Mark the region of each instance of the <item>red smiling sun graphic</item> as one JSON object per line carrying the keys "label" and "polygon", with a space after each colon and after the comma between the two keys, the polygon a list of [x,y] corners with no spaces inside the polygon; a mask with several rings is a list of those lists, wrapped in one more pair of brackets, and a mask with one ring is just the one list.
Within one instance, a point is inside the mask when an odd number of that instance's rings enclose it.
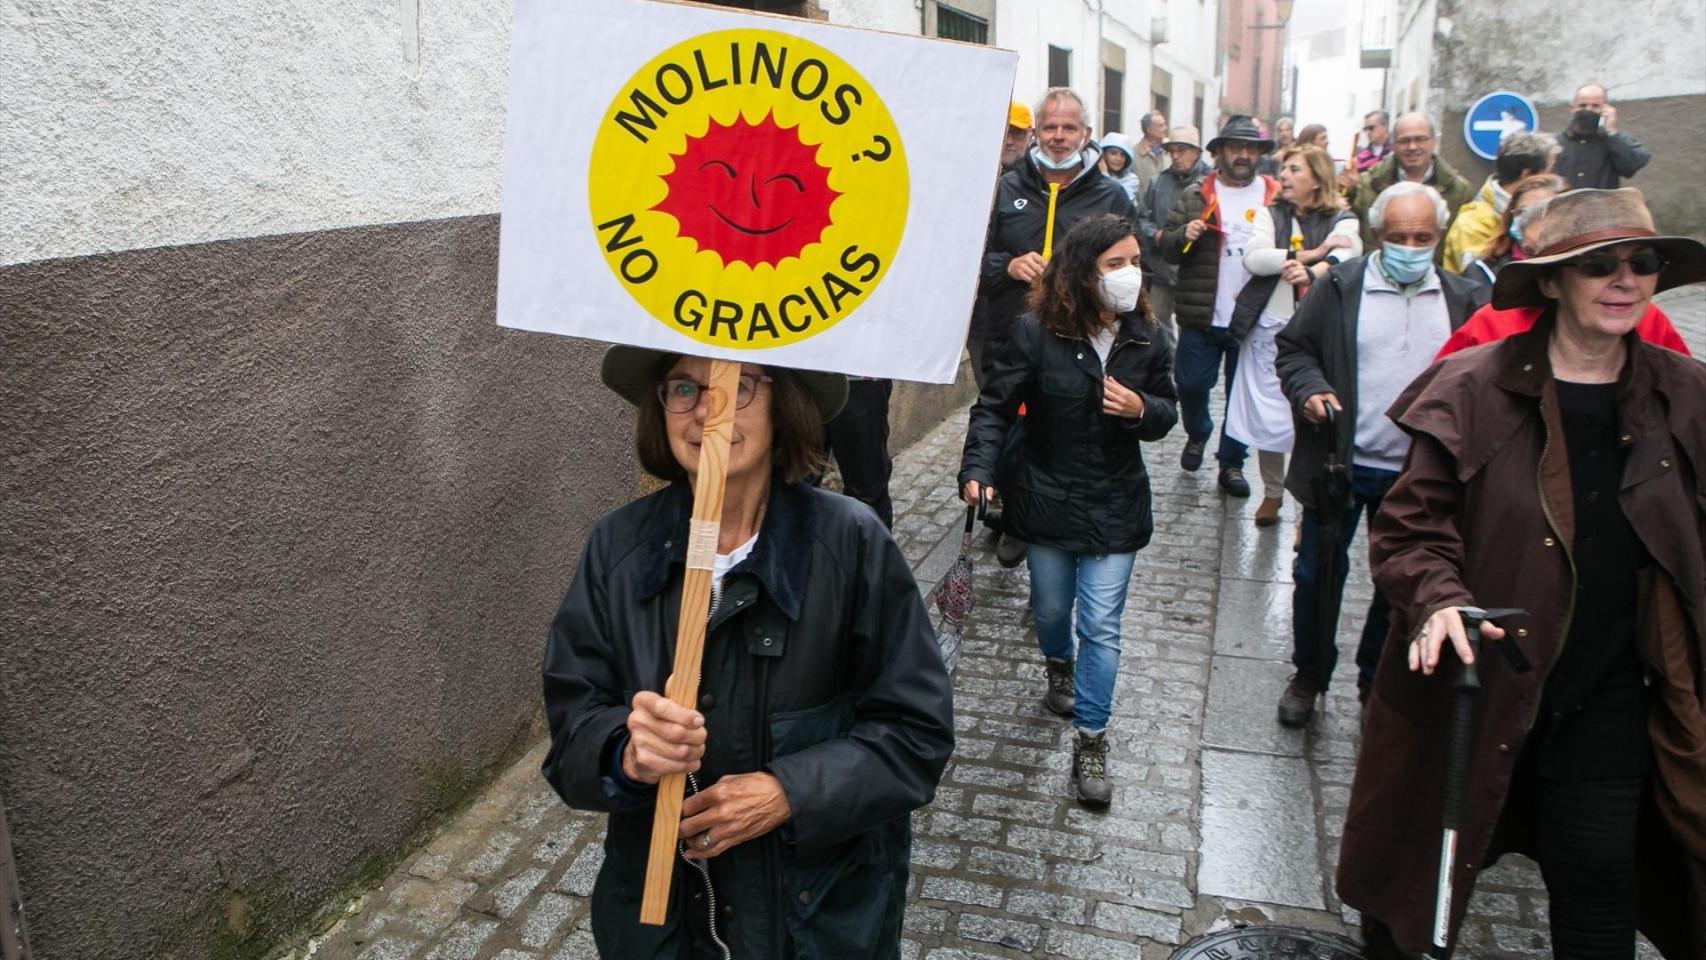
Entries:
{"label": "red smiling sun graphic", "polygon": [[681,235],[695,240],[700,249],[716,252],[725,263],[776,264],[818,241],[831,222],[830,207],[840,194],[828,186],[829,170],[816,161],[817,148],[803,143],[796,128],[779,127],[768,113],[755,124],[739,116],[727,126],[713,120],[703,136],[688,138],[683,153],[674,156],[675,169],[664,177],[668,193],[653,209],[676,218]]}

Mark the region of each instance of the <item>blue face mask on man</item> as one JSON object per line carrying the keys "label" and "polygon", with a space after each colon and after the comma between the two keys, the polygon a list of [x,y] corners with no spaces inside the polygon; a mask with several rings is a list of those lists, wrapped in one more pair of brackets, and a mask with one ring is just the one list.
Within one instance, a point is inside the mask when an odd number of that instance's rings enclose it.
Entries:
{"label": "blue face mask on man", "polygon": [[1082,155],[1082,148],[1060,161],[1054,161],[1039,144],[1032,147],[1030,154],[1032,159],[1040,168],[1053,171],[1064,171],[1076,168],[1083,162]]}
{"label": "blue face mask on man", "polygon": [[1435,246],[1411,247],[1385,241],[1382,247],[1382,268],[1389,278],[1402,285],[1414,284],[1425,277],[1433,266]]}

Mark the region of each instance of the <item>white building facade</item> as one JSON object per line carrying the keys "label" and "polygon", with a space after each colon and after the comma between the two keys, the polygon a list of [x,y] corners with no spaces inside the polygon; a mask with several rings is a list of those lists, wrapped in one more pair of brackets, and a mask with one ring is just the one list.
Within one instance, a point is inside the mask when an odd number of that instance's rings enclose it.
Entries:
{"label": "white building facade", "polygon": [[1287,57],[1289,67],[1290,107],[1297,129],[1316,122],[1328,128],[1330,152],[1337,162],[1351,157],[1354,147],[1366,145],[1361,139],[1362,117],[1383,107],[1383,70],[1362,67],[1363,36],[1378,31],[1380,26],[1364,21],[1371,5],[1355,0],[1297,0],[1289,23]]}
{"label": "white building facade", "polygon": [[1088,102],[1096,136],[1114,130],[1137,136],[1140,116],[1152,107],[1167,114],[1170,126],[1191,123],[1211,131],[1217,122],[1216,31],[1219,0],[873,0],[818,0],[831,22],[869,28],[923,34],[990,44],[1020,53],[1013,98],[1034,105],[1050,86],[1071,86]]}

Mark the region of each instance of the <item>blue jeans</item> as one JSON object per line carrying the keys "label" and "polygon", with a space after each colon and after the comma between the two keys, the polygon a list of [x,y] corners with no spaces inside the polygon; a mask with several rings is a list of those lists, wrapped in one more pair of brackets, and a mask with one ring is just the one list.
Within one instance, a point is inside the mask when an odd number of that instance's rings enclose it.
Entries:
{"label": "blue jeans", "polygon": [[[1214,422],[1208,408],[1209,395],[1223,366],[1226,385],[1230,388],[1234,378],[1239,350],[1239,343],[1224,327],[1205,330],[1180,328],[1174,370],[1182,423],[1191,442],[1205,443],[1213,433]],[[1221,469],[1242,468],[1248,450],[1244,444],[1225,435],[1223,426],[1217,457]]]}
{"label": "blue jeans", "polygon": [[[1349,548],[1365,506],[1371,519],[1398,476],[1397,472],[1353,465],[1351,471],[1351,498],[1341,517],[1337,582],[1328,586],[1319,582],[1318,558],[1321,549],[1324,514],[1308,506],[1303,511],[1301,543],[1293,568],[1294,590],[1292,599],[1294,650],[1292,661],[1301,677],[1317,690],[1326,690],[1338,656],[1336,642],[1327,652],[1320,649],[1323,630],[1336,636],[1340,602],[1349,566]],[[1359,692],[1370,689],[1387,635],[1389,604],[1377,589],[1369,608],[1356,653]],[[1331,589],[1331,596],[1323,600],[1322,589]]]}
{"label": "blue jeans", "polygon": [[1027,550],[1031,587],[1031,600],[1039,646],[1047,658],[1068,659],[1074,658],[1073,611],[1077,606],[1074,726],[1079,730],[1102,731],[1108,724],[1118,667],[1121,642],[1120,623],[1136,553],[1093,556],[1029,543]]}

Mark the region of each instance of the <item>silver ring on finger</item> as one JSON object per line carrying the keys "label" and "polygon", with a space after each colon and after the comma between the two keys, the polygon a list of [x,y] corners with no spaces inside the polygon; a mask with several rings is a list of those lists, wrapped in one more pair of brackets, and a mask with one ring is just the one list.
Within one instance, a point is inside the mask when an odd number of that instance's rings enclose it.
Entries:
{"label": "silver ring on finger", "polygon": [[698,846],[702,849],[710,849],[713,845],[713,840],[708,830],[699,836],[698,841]]}

